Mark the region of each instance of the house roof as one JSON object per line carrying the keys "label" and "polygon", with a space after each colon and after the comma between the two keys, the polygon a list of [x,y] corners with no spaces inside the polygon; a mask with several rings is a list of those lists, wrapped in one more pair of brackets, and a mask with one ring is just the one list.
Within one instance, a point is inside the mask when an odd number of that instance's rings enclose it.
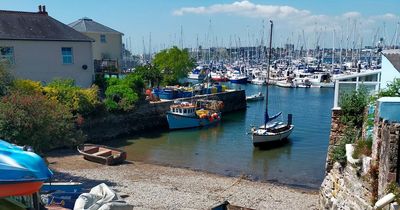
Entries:
{"label": "house roof", "polygon": [[392,63],[396,70],[400,73],[400,49],[394,49],[390,50],[385,50],[382,52],[385,57]]}
{"label": "house roof", "polygon": [[87,17],[85,17],[69,24],[68,25],[74,29],[80,32],[89,32],[108,33],[115,33],[123,35],[124,34],[120,32],[101,24]]}
{"label": "house roof", "polygon": [[49,16],[46,11],[38,12],[30,12],[10,11],[0,10],[0,40],[30,40],[53,41],[78,41],[89,42],[93,41],[92,39],[83,34],[72,29],[68,26]]}

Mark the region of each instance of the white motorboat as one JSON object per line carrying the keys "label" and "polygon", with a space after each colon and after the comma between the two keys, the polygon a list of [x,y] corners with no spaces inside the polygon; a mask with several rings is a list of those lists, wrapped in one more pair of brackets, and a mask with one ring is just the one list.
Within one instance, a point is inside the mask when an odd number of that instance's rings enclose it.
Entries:
{"label": "white motorboat", "polygon": [[246,97],[246,101],[257,101],[264,100],[264,94],[263,96],[262,92],[258,92],[260,93],[252,95]]}

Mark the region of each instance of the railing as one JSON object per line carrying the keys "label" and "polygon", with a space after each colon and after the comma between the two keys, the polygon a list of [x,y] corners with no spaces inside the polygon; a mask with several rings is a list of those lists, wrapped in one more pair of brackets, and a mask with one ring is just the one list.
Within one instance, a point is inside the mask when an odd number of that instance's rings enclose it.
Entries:
{"label": "railing", "polygon": [[346,80],[355,78],[355,81],[342,81],[339,77],[335,82],[334,105],[333,107],[336,108],[341,108],[339,107],[341,96],[342,96],[346,93],[356,90],[357,91],[361,87],[365,88],[370,95],[377,93],[380,89],[380,80],[381,72],[376,72],[377,76],[376,81],[364,81],[359,78],[364,77],[366,76],[364,75],[354,75],[354,77],[348,76],[350,77],[345,78]]}

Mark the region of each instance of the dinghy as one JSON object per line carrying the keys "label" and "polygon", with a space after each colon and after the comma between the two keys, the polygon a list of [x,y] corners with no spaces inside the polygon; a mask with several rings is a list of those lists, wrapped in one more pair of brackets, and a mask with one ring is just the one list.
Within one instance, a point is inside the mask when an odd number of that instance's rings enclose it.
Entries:
{"label": "dinghy", "polygon": [[84,156],[84,159],[94,162],[95,162],[107,165],[116,165],[121,163],[125,161],[127,156],[126,152],[120,149],[113,148],[101,145],[89,144],[85,144],[77,147],[78,152]]}

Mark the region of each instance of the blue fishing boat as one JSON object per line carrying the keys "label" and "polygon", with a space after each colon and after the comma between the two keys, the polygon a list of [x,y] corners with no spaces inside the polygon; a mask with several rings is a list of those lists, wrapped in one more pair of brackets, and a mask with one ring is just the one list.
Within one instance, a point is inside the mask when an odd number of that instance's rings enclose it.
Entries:
{"label": "blue fishing boat", "polygon": [[51,178],[52,173],[47,166],[41,157],[33,152],[24,150],[27,147],[20,147],[9,143],[2,140],[0,140],[0,197],[13,196],[25,195],[29,195],[39,191],[40,187],[42,186],[43,182]]}
{"label": "blue fishing boat", "polygon": [[218,101],[198,101],[195,103],[183,102],[179,102],[170,106],[170,111],[166,113],[168,124],[170,129],[178,129],[200,127],[207,126],[215,124],[221,121],[221,112],[219,111],[222,107],[222,102]]}

